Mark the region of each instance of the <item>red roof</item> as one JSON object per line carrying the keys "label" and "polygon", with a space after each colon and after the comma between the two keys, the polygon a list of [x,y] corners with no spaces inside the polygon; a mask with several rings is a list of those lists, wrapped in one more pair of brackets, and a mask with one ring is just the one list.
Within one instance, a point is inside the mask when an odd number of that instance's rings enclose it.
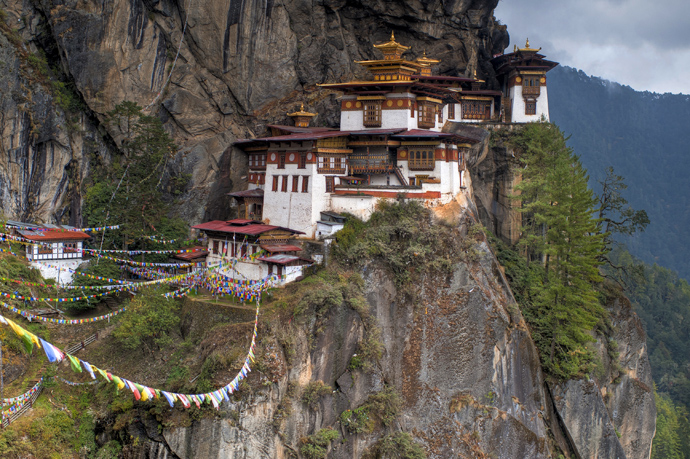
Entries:
{"label": "red roof", "polygon": [[190,250],[194,250],[192,252],[180,253],[173,254],[173,258],[180,259],[186,261],[191,261],[195,260],[199,258],[205,258],[209,253],[207,247],[199,246],[195,246]]}
{"label": "red roof", "polygon": [[279,255],[274,255],[267,257],[261,257],[257,260],[269,263],[281,264],[283,265],[297,260],[301,260],[308,261],[296,256],[292,255],[278,254]]}
{"label": "red roof", "polygon": [[255,189],[247,190],[235,192],[228,193],[229,196],[238,197],[263,197],[264,195],[264,190],[262,189],[257,188]]}
{"label": "red roof", "polygon": [[28,231],[20,230],[19,233],[27,239],[34,241],[50,241],[73,240],[84,240],[92,238],[89,234],[79,231],[67,231],[59,229],[54,230],[47,230],[38,232],[34,231]]}
{"label": "red roof", "polygon": [[453,135],[451,134],[434,131],[418,129],[412,129],[393,135],[393,137],[427,137],[431,138],[450,137]]}
{"label": "red roof", "polygon": [[306,132],[310,132],[327,131],[333,130],[336,128],[320,127],[304,127],[281,125],[274,125],[268,124],[267,127],[271,128],[275,128],[289,132],[300,133]]}
{"label": "red roof", "polygon": [[324,138],[343,136],[348,136],[348,131],[318,131],[316,132],[297,133],[288,135],[250,139],[242,139],[235,142],[235,144],[242,145],[240,144],[251,142],[276,142],[314,140]]}
{"label": "red roof", "polygon": [[261,245],[261,248],[265,250],[270,253],[276,253],[302,251],[300,247],[293,245]]}
{"label": "red roof", "polygon": [[251,224],[237,224],[237,222],[245,222],[248,220],[239,220],[223,221],[217,220],[208,222],[193,226],[192,228],[204,231],[211,231],[235,234],[252,235],[258,235],[272,230],[279,229],[290,232],[294,234],[303,234],[305,233],[287,228],[254,222],[250,220]]}

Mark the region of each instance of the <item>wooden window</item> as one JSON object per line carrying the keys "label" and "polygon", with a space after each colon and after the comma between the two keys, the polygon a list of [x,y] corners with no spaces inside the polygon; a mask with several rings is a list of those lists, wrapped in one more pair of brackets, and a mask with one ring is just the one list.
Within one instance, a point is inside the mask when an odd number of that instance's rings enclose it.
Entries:
{"label": "wooden window", "polygon": [[214,239],[213,244],[213,253],[215,254],[219,254],[219,241],[215,241]]}
{"label": "wooden window", "polygon": [[455,103],[452,103],[448,105],[448,119],[450,120],[455,119]]}
{"label": "wooden window", "polygon": [[363,123],[365,127],[380,127],[381,125],[382,110],[381,107],[381,101],[364,101]]}
{"label": "wooden window", "polygon": [[334,176],[327,176],[325,177],[326,181],[326,192],[328,193],[332,193],[334,190]]}
{"label": "wooden window", "polygon": [[345,173],[345,169],[346,159],[344,156],[320,156],[318,159],[318,172],[323,173]]}
{"label": "wooden window", "polygon": [[296,176],[292,176],[292,192],[298,192],[299,176],[295,175]]}
{"label": "wooden window", "polygon": [[284,175],[282,178],[281,191],[283,192],[287,192],[288,178],[288,176]]}
{"label": "wooden window", "polygon": [[435,166],[434,151],[433,149],[424,149],[422,150],[410,150],[409,153],[408,167],[412,170],[433,170]]}
{"label": "wooden window", "polygon": [[491,102],[483,100],[465,100],[462,104],[462,119],[471,119],[486,120],[490,119],[491,109]]}
{"label": "wooden window", "polygon": [[431,128],[435,127],[436,111],[437,111],[436,104],[425,102],[418,102],[418,126],[421,128]]}
{"label": "wooden window", "polygon": [[302,192],[307,194],[308,190],[309,176],[303,176],[302,181]]}
{"label": "wooden window", "polygon": [[540,76],[524,76],[523,79],[523,86],[522,95],[540,95]]}
{"label": "wooden window", "polygon": [[525,114],[528,115],[536,115],[536,105],[537,105],[535,100],[526,100],[525,103]]}
{"label": "wooden window", "polygon": [[284,153],[280,153],[279,156],[278,160],[278,164],[277,168],[280,169],[284,169],[285,167],[286,154]]}
{"label": "wooden window", "polygon": [[439,123],[443,123],[443,106],[440,105],[438,108],[438,121]]}
{"label": "wooden window", "polygon": [[259,174],[258,175],[258,184],[262,184],[261,185],[265,184],[265,173],[261,173]]}
{"label": "wooden window", "polygon": [[276,175],[273,176],[272,191],[277,192],[278,190],[278,176]]}
{"label": "wooden window", "polygon": [[259,166],[264,167],[266,167],[266,154],[261,154],[259,158],[260,162]]}
{"label": "wooden window", "polygon": [[298,168],[301,169],[305,169],[306,167],[306,153],[300,153],[299,157]]}

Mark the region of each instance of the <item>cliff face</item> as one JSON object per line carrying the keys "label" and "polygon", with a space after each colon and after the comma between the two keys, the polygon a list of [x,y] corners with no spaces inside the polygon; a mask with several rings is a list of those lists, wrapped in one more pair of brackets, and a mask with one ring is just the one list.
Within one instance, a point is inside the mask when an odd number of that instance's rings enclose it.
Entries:
{"label": "cliff face", "polygon": [[[442,60],[440,72],[470,75],[473,69],[491,81],[490,55],[504,49],[508,42],[506,28],[495,24],[492,13],[498,0],[371,2],[331,0],[316,3],[298,0],[284,2],[231,0],[204,2],[169,0],[119,0],[103,3],[71,0],[26,2],[2,0],[10,32],[20,37],[16,43],[0,43],[9,68],[15,68],[35,54],[46,53],[47,61],[74,83],[76,97],[81,98],[94,123],[86,122],[80,109],[72,131],[67,131],[61,111],[50,101],[49,86],[14,73],[5,80],[25,101],[4,111],[2,146],[6,153],[0,161],[0,181],[4,184],[3,210],[12,218],[52,220],[69,206],[73,221],[79,220],[80,186],[88,172],[82,137],[102,137],[97,125],[106,112],[125,99],[134,101],[161,118],[182,149],[170,170],[192,174],[178,212],[194,224],[204,218],[227,218],[228,201],[224,193],[243,186],[244,167],[240,156],[229,147],[236,138],[262,134],[266,122],[287,122],[285,114],[303,100],[311,111],[322,113],[314,124],[337,125],[339,120],[334,95],[316,89],[316,84],[362,76],[362,68],[352,61],[376,57],[372,44],[386,40],[394,30],[399,41],[412,47],[411,58],[423,51]],[[26,168],[44,150],[57,153],[57,162],[48,167]],[[72,173],[63,178],[64,166],[74,160]],[[110,153],[90,146],[91,154],[95,149],[107,159]],[[40,125],[49,136],[39,134],[33,126]],[[62,181],[63,193],[54,193]],[[11,165],[25,163],[24,169]]]}
{"label": "cliff face", "polygon": [[[595,374],[581,380],[547,384],[550,399],[553,404],[552,431],[562,448],[583,457],[621,457],[647,459],[651,452],[651,442],[655,432],[656,420],[652,377],[647,354],[646,336],[640,320],[633,311],[627,298],[615,295],[606,301],[611,328],[605,332],[593,330],[592,335],[597,339],[596,348],[602,366]],[[474,149],[470,163],[473,195],[477,208],[477,214],[483,225],[492,229],[494,234],[508,242],[515,242],[520,235],[520,215],[513,210],[515,203],[510,197],[514,192],[513,187],[521,180],[515,157],[517,152],[506,141],[510,128],[495,131]]]}

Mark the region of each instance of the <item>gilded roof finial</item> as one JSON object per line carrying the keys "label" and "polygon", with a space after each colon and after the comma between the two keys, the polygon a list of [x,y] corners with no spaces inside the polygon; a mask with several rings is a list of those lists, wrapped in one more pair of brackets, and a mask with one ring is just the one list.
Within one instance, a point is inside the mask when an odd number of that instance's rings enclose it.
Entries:
{"label": "gilded roof finial", "polygon": [[518,45],[514,44],[514,51],[512,52],[517,52],[517,46]]}
{"label": "gilded roof finial", "polygon": [[529,49],[530,48],[529,39],[528,37],[526,40],[526,43],[525,48]]}
{"label": "gilded roof finial", "polygon": [[390,41],[393,42],[395,42],[394,31],[391,31],[391,37]]}
{"label": "gilded roof finial", "polygon": [[305,104],[301,103],[300,110],[300,112],[304,112],[304,105]]}

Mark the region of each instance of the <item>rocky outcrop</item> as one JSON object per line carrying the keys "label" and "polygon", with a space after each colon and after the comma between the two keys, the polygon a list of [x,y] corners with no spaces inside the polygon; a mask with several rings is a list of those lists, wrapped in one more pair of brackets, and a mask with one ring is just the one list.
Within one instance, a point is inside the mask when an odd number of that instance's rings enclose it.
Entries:
{"label": "rocky outcrop", "polygon": [[[230,146],[235,139],[263,133],[265,123],[287,122],[286,112],[304,101],[308,109],[322,113],[313,123],[332,126],[338,123],[336,95],[316,89],[316,83],[339,81],[362,75],[362,68],[353,61],[377,57],[371,44],[386,40],[394,30],[399,41],[412,47],[410,58],[425,52],[442,60],[440,71],[451,75],[476,73],[493,82],[490,57],[508,45],[506,28],[493,21],[493,10],[498,0],[371,2],[340,0],[317,2],[291,0],[284,2],[263,1],[121,0],[103,3],[47,0],[32,2],[2,0],[8,23],[19,34],[28,54],[45,52],[51,64],[59,68],[74,84],[88,111],[102,120],[105,113],[124,100],[135,101],[160,118],[182,148],[170,170],[192,175],[178,208],[179,213],[193,224],[204,218],[229,218],[227,192],[244,186],[245,165]],[[73,219],[79,219],[79,193],[54,193],[55,202],[48,206],[10,173],[0,172],[0,181],[22,206],[2,204],[9,217],[54,220],[53,207],[62,212],[71,204]],[[16,112],[13,123],[4,123],[3,147],[7,150],[13,137],[19,162],[29,162],[32,154],[26,146],[37,143],[32,131]],[[62,167],[54,167],[42,175],[33,175],[31,186],[53,191],[62,179]],[[73,165],[77,172],[63,181],[76,190],[89,172],[86,163],[79,161]],[[51,122],[55,137],[66,137],[65,122]],[[18,79],[11,76],[11,85],[19,86]],[[3,44],[4,53],[14,47]]]}

